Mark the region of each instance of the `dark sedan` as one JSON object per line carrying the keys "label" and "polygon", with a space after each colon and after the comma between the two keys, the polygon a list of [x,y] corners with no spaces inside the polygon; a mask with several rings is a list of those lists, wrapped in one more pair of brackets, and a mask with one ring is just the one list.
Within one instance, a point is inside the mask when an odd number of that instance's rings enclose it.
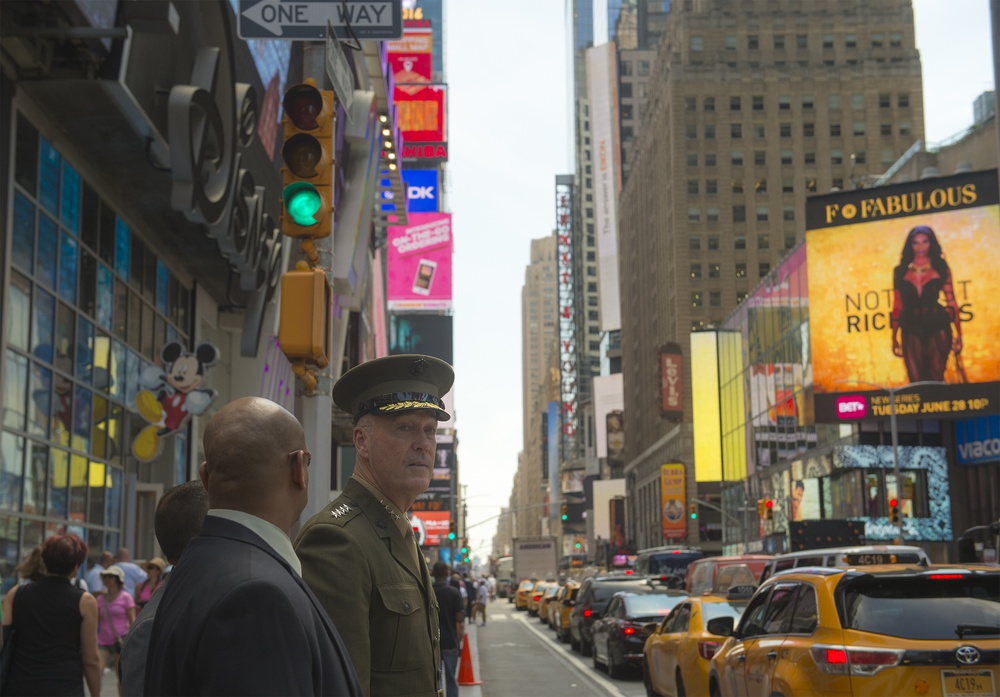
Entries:
{"label": "dark sedan", "polygon": [[592,627],[593,659],[595,669],[606,664],[610,677],[623,678],[627,670],[640,668],[642,664],[644,645],[648,634],[643,626],[653,622],[659,623],[674,607],[688,596],[683,592],[652,589],[646,592],[624,591],[615,593],[601,619],[595,621]]}
{"label": "dark sedan", "polygon": [[627,572],[588,577],[583,581],[570,615],[570,646],[585,657],[590,655],[592,643],[591,628],[593,622],[600,618],[614,593],[625,590],[646,589],[651,588],[644,578]]}

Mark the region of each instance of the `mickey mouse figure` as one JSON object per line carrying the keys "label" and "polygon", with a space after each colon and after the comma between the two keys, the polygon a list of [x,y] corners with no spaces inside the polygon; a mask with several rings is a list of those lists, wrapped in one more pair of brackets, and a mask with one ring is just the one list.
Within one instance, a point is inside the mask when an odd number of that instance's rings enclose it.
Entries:
{"label": "mickey mouse figure", "polygon": [[214,345],[206,343],[198,346],[193,353],[184,350],[179,342],[170,342],[163,347],[160,354],[162,366],[148,366],[140,374],[139,383],[144,389],[136,395],[136,406],[139,412],[149,424],[136,437],[132,445],[133,454],[140,462],[150,462],[161,452],[162,438],[181,430],[186,424],[191,415],[199,415],[205,412],[216,398],[217,392],[205,384],[205,371],[219,360],[219,351]]}

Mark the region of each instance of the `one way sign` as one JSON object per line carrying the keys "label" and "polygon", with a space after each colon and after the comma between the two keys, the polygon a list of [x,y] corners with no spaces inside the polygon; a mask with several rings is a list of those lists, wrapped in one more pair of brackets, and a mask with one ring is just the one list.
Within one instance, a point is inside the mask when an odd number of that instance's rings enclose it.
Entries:
{"label": "one way sign", "polygon": [[238,35],[243,39],[321,40],[326,38],[327,22],[332,23],[338,39],[348,39],[351,35],[347,30],[348,25],[358,39],[384,40],[401,38],[403,30],[402,17],[402,0],[239,0]]}

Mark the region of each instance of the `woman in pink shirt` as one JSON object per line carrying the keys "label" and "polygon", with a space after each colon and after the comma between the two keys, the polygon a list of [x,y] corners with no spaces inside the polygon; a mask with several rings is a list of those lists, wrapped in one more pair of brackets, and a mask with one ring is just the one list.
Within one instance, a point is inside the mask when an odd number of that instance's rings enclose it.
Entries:
{"label": "woman in pink shirt", "polygon": [[150,599],[152,595],[162,583],[162,573],[166,567],[166,561],[159,557],[155,557],[142,566],[147,574],[147,580],[136,585],[135,592],[135,599],[137,607],[141,610]]}
{"label": "woman in pink shirt", "polygon": [[124,590],[125,573],[120,567],[113,565],[101,571],[101,579],[106,591],[98,599],[98,644],[102,668],[105,673],[112,672],[109,665],[113,654],[115,665],[113,671],[117,679],[117,662],[120,651],[120,646],[136,616],[136,608],[134,598]]}

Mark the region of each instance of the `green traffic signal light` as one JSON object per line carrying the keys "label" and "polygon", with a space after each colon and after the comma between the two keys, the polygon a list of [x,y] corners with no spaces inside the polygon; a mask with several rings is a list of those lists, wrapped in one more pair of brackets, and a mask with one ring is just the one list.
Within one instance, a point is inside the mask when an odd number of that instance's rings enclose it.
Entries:
{"label": "green traffic signal light", "polygon": [[567,521],[568,519],[568,515],[564,514],[561,516],[561,520],[563,521]]}
{"label": "green traffic signal light", "polygon": [[295,224],[301,226],[311,226],[317,223],[316,215],[323,206],[322,198],[315,186],[307,182],[295,182],[285,187],[282,194],[285,205]]}
{"label": "green traffic signal light", "polygon": [[449,532],[448,534],[448,538],[449,540],[453,540],[456,538],[456,534],[453,532]]}
{"label": "green traffic signal light", "polygon": [[461,549],[461,553],[464,555],[468,552],[468,548],[463,546]]}

